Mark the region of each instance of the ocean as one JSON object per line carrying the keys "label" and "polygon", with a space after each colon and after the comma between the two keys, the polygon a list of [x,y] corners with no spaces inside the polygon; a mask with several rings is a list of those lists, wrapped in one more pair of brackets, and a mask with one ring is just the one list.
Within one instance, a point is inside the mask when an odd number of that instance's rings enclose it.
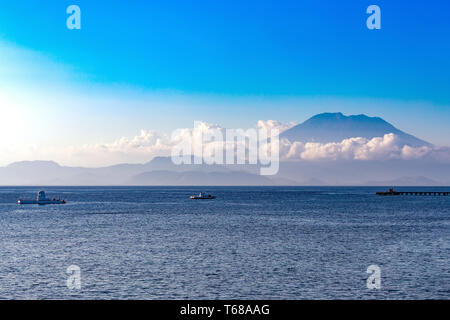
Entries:
{"label": "ocean", "polygon": [[[18,198],[35,198],[39,187],[0,187],[0,299],[450,299],[450,197],[426,196],[379,197],[374,194],[386,188],[358,187],[45,187],[48,196],[65,198],[67,205],[16,205]],[[370,275],[366,270],[371,264],[379,267],[380,289],[368,288],[367,281]],[[202,191],[217,195],[216,200],[190,200],[189,196]],[[71,287],[73,273],[67,272],[69,265],[79,269],[79,288]],[[450,188],[425,188],[397,188],[401,190],[435,190],[450,191]]]}

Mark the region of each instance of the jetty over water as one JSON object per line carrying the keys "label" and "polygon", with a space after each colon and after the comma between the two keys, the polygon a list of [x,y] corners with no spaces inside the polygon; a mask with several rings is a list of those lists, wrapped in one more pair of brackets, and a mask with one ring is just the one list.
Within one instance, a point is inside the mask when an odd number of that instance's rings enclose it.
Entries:
{"label": "jetty over water", "polygon": [[386,196],[450,196],[450,192],[448,191],[394,191],[393,189],[389,189],[389,191],[385,192],[376,192],[377,195]]}

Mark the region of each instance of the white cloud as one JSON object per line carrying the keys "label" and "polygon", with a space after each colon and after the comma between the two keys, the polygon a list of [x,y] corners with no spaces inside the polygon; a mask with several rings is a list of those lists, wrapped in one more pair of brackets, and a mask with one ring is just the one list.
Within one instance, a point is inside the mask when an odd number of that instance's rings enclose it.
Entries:
{"label": "white cloud", "polygon": [[[411,147],[407,145],[403,145],[396,135],[392,133],[370,139],[358,137],[350,138],[337,143],[290,142],[286,139],[280,140],[280,156],[281,160],[305,161],[330,160],[352,160],[359,161],[376,160],[399,159],[407,160],[429,158],[440,160],[450,161],[450,148],[428,147]],[[141,130],[140,134],[131,138],[123,137],[111,143],[106,144],[86,145],[79,147],[73,147],[66,149],[70,157],[81,158],[95,158],[99,160],[98,166],[106,161],[108,165],[122,161],[129,162],[145,162],[156,156],[170,156],[172,147],[187,137],[199,132],[203,134],[217,130],[225,137],[224,128],[218,125],[213,125],[203,122],[199,122],[195,125],[196,130],[189,128],[178,129],[174,135],[160,134],[154,131]],[[258,128],[285,128],[290,126],[274,121],[258,121]],[[216,142],[205,143],[205,147],[214,148]],[[226,143],[224,148],[230,148],[234,146]]]}
{"label": "white cloud", "polygon": [[282,123],[278,121],[274,120],[269,120],[265,121],[260,119],[257,123],[257,127],[263,129],[265,129],[269,131],[273,129],[278,129],[280,134],[281,133],[295,126],[297,124],[294,122]]}
{"label": "white cloud", "polygon": [[[225,128],[215,124],[198,121],[194,123],[194,128],[181,128],[176,130],[170,135],[150,130],[141,130],[139,134],[133,137],[122,137],[109,143],[99,144],[86,144],[79,146],[71,146],[59,149],[42,149],[39,153],[55,155],[52,159],[65,164],[74,165],[102,166],[115,164],[123,162],[132,163],[141,163],[146,162],[157,156],[170,156],[173,147],[188,138],[192,138],[195,141],[201,141],[201,134],[205,140],[210,138],[210,141],[203,144],[205,152],[215,149],[218,143],[214,137],[218,134],[225,139],[226,135]],[[259,121],[257,127],[262,128],[270,128],[287,127],[284,124],[274,121]],[[236,141],[223,143],[223,148],[235,150]],[[245,141],[241,141],[240,144],[245,145]],[[247,130],[242,130],[246,134]]]}
{"label": "white cloud", "polygon": [[434,148],[426,147],[426,146],[414,148],[407,145],[404,145],[401,150],[401,154],[402,158],[407,159],[418,159],[432,154],[437,155],[437,152],[438,154],[440,148]]}
{"label": "white cloud", "polygon": [[96,166],[111,165],[124,162],[129,163],[141,163],[149,161],[155,156],[165,156],[169,155],[173,144],[166,134],[160,134],[154,131],[141,130],[139,134],[131,138],[126,137],[122,137],[110,143],[102,144],[87,144],[80,146],[72,146],[65,149],[61,150],[61,157],[65,158],[64,163],[70,162],[81,163],[85,165]]}
{"label": "white cloud", "polygon": [[372,139],[367,139],[359,137],[345,139],[340,142],[332,143],[317,143],[307,142],[309,143],[295,142],[292,143],[285,139],[282,142],[282,159],[291,160],[358,160],[362,161],[369,160],[376,160],[399,159],[407,160],[428,158],[438,160],[450,160],[450,148],[434,147],[429,147],[425,146],[417,148],[402,144],[396,135],[391,133],[380,137],[376,137]]}

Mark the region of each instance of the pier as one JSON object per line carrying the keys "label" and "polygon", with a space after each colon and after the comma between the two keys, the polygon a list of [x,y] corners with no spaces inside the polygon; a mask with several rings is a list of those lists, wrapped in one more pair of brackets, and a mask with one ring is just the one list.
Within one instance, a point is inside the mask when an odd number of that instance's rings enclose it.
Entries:
{"label": "pier", "polygon": [[388,190],[390,191],[384,192],[376,192],[377,195],[386,196],[450,196],[450,192],[446,191],[395,191],[392,189]]}

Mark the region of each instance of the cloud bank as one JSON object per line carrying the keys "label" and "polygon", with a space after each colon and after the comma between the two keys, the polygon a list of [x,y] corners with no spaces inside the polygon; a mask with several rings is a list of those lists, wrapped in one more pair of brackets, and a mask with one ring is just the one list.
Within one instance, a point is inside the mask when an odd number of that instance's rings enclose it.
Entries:
{"label": "cloud bank", "polygon": [[[411,147],[402,143],[400,139],[392,132],[381,137],[376,137],[372,139],[357,137],[346,139],[336,143],[292,142],[286,139],[280,139],[280,161],[334,161],[343,160],[362,161],[399,159],[406,160],[429,159],[450,162],[450,147]],[[141,130],[139,134],[131,138],[122,137],[110,143],[67,147],[63,152],[65,156],[79,163],[85,161],[91,163],[94,158],[98,166],[115,164],[123,162],[140,163],[146,162],[157,156],[170,156],[172,148],[185,138],[200,133],[204,134],[218,132],[226,132],[224,127],[203,122],[198,122],[195,128],[185,128],[179,129],[171,135],[150,130]],[[293,123],[285,124],[272,120],[265,121],[259,120],[255,127],[268,129],[275,128],[283,131],[293,126]],[[204,143],[204,148],[214,148],[216,141],[212,141]],[[235,143],[226,142],[224,148],[235,148]]]}
{"label": "cloud bank", "polygon": [[436,147],[411,147],[402,143],[395,134],[390,133],[380,137],[376,137],[370,140],[365,138],[357,137],[345,139],[337,143],[319,143],[309,142],[305,143],[296,141],[292,143],[287,140],[282,140],[283,150],[282,155],[287,159],[318,160],[381,160],[400,159],[407,160],[418,159],[427,157],[442,158],[442,155],[449,154],[449,150]]}

